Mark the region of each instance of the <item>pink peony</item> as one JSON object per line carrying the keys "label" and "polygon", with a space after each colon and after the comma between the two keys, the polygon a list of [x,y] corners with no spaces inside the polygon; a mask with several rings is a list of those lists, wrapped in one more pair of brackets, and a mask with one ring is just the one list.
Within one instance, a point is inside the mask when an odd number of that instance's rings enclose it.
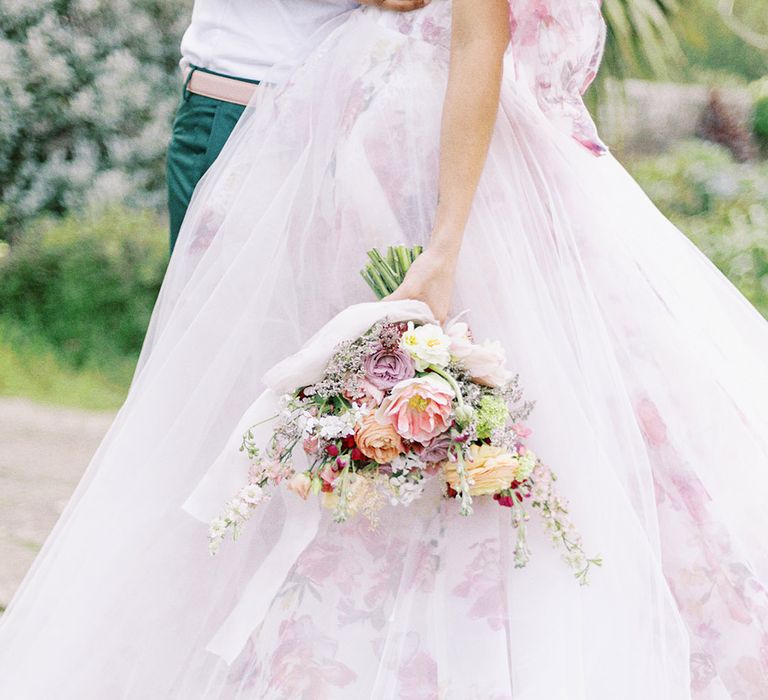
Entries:
{"label": "pink peony", "polygon": [[376,388],[382,390],[389,390],[401,381],[415,377],[415,368],[411,357],[405,352],[397,348],[389,349],[379,345],[373,352],[364,359],[363,364],[367,381]]}
{"label": "pink peony", "polygon": [[436,374],[430,373],[424,376],[405,380],[393,386],[390,396],[386,398],[377,412],[376,416],[381,423],[393,425],[398,434],[405,440],[426,444],[451,426],[452,404],[455,394],[448,382]]}

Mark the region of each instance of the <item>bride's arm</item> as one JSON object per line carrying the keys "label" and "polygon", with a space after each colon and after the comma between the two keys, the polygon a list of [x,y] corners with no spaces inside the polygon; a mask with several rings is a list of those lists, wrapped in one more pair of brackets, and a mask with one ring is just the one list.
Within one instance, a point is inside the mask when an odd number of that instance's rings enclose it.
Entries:
{"label": "bride's arm", "polygon": [[456,265],[466,224],[487,154],[498,110],[500,88],[503,70],[503,58],[509,39],[509,0],[453,0],[453,24],[449,76],[443,111],[440,152],[439,196],[434,227],[427,250],[418,258],[401,286],[390,299],[415,298],[427,302],[440,320],[444,320],[449,310]]}

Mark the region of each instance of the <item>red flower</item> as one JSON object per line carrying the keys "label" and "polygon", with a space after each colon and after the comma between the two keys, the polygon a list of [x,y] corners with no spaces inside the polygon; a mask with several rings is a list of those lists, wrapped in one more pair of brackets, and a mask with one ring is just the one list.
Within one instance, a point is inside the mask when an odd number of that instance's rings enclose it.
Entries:
{"label": "red flower", "polygon": [[338,456],[339,452],[339,448],[334,444],[328,444],[325,449],[328,454],[332,457],[334,457]]}
{"label": "red flower", "polygon": [[449,484],[446,483],[446,495],[450,498],[455,498],[458,494],[458,492],[452,488]]}
{"label": "red flower", "polygon": [[366,460],[366,457],[358,447],[354,447],[351,452],[351,459],[354,461],[362,461]]}
{"label": "red flower", "polygon": [[499,504],[501,506],[510,508],[514,506],[514,498],[510,495],[495,494],[494,498]]}
{"label": "red flower", "polygon": [[352,433],[342,439],[342,444],[345,449],[350,449],[355,447],[355,437]]}
{"label": "red flower", "polygon": [[333,485],[325,481],[322,481],[321,490],[322,492],[327,493],[333,492],[334,488]]}

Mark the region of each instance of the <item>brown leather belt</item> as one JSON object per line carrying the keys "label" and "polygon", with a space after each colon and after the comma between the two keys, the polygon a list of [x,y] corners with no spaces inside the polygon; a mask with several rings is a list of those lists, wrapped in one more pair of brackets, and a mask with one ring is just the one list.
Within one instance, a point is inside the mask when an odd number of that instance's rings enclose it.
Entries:
{"label": "brown leather belt", "polygon": [[185,77],[187,78],[186,87],[189,92],[214,99],[244,106],[248,104],[260,85],[195,69],[188,69]]}

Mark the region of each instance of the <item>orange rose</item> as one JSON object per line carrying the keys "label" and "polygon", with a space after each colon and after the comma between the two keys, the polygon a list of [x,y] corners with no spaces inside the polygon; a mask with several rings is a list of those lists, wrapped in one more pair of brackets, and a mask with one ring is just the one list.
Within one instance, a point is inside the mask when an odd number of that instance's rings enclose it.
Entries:
{"label": "orange rose", "polygon": [[355,429],[355,439],[358,447],[364,455],[380,464],[386,464],[405,451],[400,437],[391,424],[381,424],[373,414],[366,415],[361,424]]}
{"label": "orange rose", "polygon": [[[517,464],[516,460],[503,449],[498,447],[483,445],[470,445],[470,456],[465,465],[466,477],[472,482],[470,488],[470,495],[474,496],[494,494],[508,487],[514,481]],[[456,463],[447,461],[444,465],[444,476],[449,485],[455,490],[459,490],[459,478],[456,469]]]}

